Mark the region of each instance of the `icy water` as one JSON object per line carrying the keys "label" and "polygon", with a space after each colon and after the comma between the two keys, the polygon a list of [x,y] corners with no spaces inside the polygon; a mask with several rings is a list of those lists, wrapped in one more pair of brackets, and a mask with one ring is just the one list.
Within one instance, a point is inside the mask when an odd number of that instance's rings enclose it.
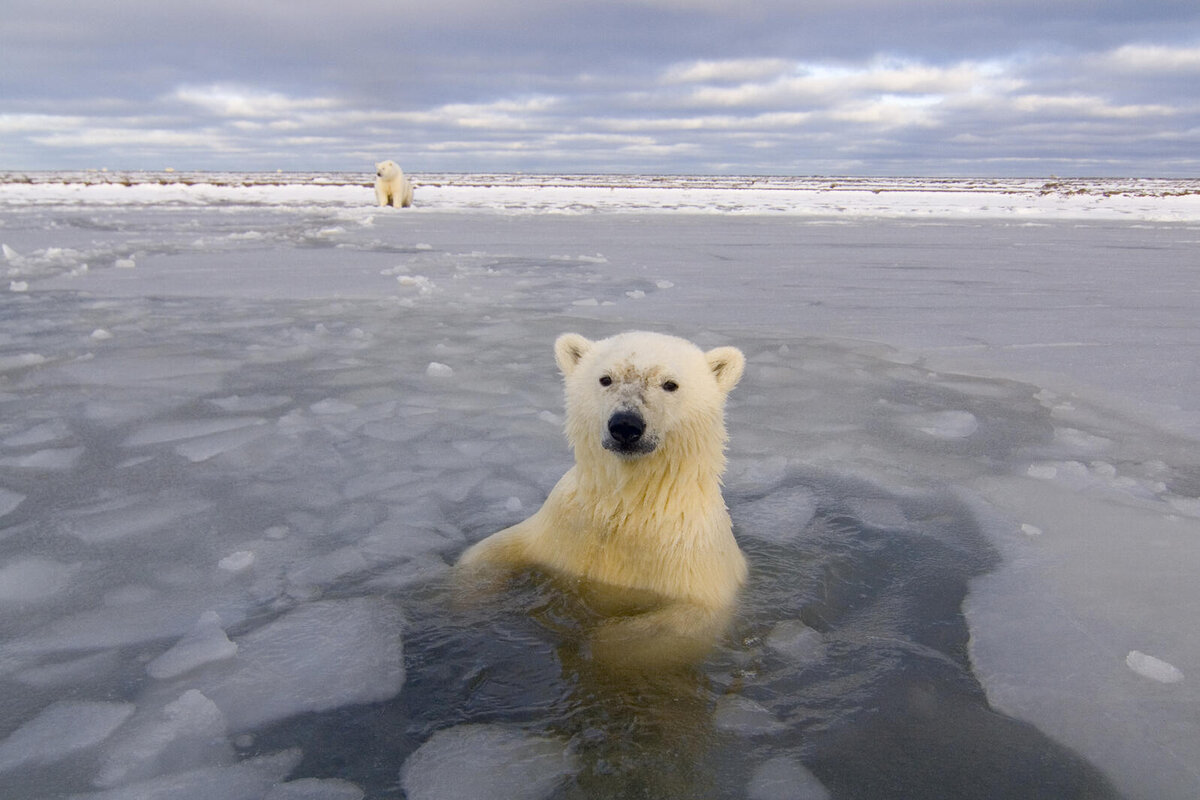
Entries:
{"label": "icy water", "polygon": [[[462,206],[426,187],[431,209],[401,212],[259,187],[205,201],[203,188],[164,199],[149,187],[116,200],[58,188],[0,196],[9,289],[0,296],[0,797],[446,798],[501,797],[955,798],[1194,797],[1200,789],[1196,558],[1200,556],[1200,459],[1196,445],[1195,225],[1187,222],[908,218],[902,210],[887,219],[685,210],[599,212],[576,197],[563,213],[498,208],[482,179]],[[749,365],[727,408],[731,437],[726,496],[752,575],[732,631],[707,662],[677,674],[617,677],[595,670],[579,647],[589,616],[546,580],[530,574],[494,605],[461,608],[444,578],[465,545],[530,514],[569,464],[551,343],[565,329],[599,336],[636,326],[744,349]]]}

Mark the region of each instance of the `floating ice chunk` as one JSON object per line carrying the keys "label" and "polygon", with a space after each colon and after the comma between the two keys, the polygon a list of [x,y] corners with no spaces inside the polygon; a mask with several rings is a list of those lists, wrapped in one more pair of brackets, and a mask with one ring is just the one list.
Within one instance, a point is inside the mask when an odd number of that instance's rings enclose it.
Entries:
{"label": "floating ice chunk", "polygon": [[74,753],[93,747],[106,739],[134,713],[135,705],[127,703],[80,701],[60,701],[45,709],[33,719],[20,726],[0,744],[0,773],[24,765],[44,765],[56,762]]}
{"label": "floating ice chunk", "polygon": [[150,424],[135,432],[125,440],[124,446],[131,447],[182,441],[264,424],[266,420],[259,417],[237,417],[219,419],[160,423]]}
{"label": "floating ice chunk", "polygon": [[377,702],[393,697],[401,690],[405,675],[401,638],[403,620],[397,608],[374,597],[316,602],[298,608],[237,639],[238,654],[228,663],[193,673],[188,683],[214,701],[226,716],[231,732],[243,731],[304,712],[323,711],[351,704]]}
{"label": "floating ice chunk", "polygon": [[29,602],[41,600],[58,595],[69,587],[71,579],[79,570],[81,565],[77,563],[71,565],[36,557],[16,559],[0,567],[0,602]]}
{"label": "floating ice chunk", "polygon": [[94,783],[97,787],[107,788],[164,774],[231,763],[236,759],[233,750],[227,740],[225,718],[213,702],[192,688],[156,713],[138,714],[111,740]]}
{"label": "floating ice chunk", "polygon": [[211,503],[194,498],[165,493],[151,496],[122,498],[73,516],[64,523],[64,531],[89,544],[94,544],[148,534],[179,525],[184,519],[207,511],[212,507]]}
{"label": "floating ice chunk", "polygon": [[264,800],[362,800],[366,793],[355,784],[341,779],[327,779],[307,778],[274,785],[266,795]]}
{"label": "floating ice chunk", "polygon": [[675,285],[672,281],[659,279],[655,282],[657,289],[669,289],[674,287]]}
{"label": "floating ice chunk", "polygon": [[430,362],[426,369],[426,375],[430,377],[439,378],[447,378],[453,376],[453,369],[448,365],[438,362]]}
{"label": "floating ice chunk", "polygon": [[795,486],[782,488],[754,501],[735,505],[730,511],[739,533],[772,542],[783,542],[798,536],[816,513],[817,501],[815,494],[806,487]]}
{"label": "floating ice chunk", "polygon": [[10,281],[9,288],[10,292],[19,293],[27,292],[29,288],[29,283],[26,281]]}
{"label": "floating ice chunk", "polygon": [[587,298],[585,299],[576,300],[572,302],[572,306],[583,307],[596,307],[600,305],[600,302],[595,298]]}
{"label": "floating ice chunk", "polygon": [[83,453],[83,447],[71,447],[69,448],[50,448],[27,454],[0,459],[0,466],[31,470],[64,471],[72,469],[76,464]]}
{"label": "floating ice chunk", "polygon": [[[1200,517],[1200,498],[1182,497],[1169,497],[1167,500],[1168,504],[1178,512],[1187,516],[1196,517]],[[3,512],[3,497],[2,490],[0,490],[0,516]]]}
{"label": "floating ice chunk", "polygon": [[[230,625],[244,618],[248,598],[207,585],[199,589],[183,586],[176,587],[169,593],[154,592],[140,597],[132,593],[126,605],[104,605],[93,607],[56,619],[47,625],[27,634],[8,640],[6,647],[11,653],[38,655],[103,649],[179,637],[187,633],[204,610],[215,608]],[[109,601],[112,594],[108,593],[104,599]]]}
{"label": "floating ice chunk", "polygon": [[734,486],[743,491],[765,491],[777,489],[787,472],[788,460],[784,457],[749,458],[731,459],[727,473],[727,485]]}
{"label": "floating ice chunk", "polygon": [[413,276],[409,275],[399,275],[396,279],[401,286],[412,287],[416,288],[420,296],[427,296],[433,293],[435,286],[426,276],[420,275]]}
{"label": "floating ice chunk", "polygon": [[9,435],[3,439],[3,444],[8,447],[24,447],[41,445],[60,440],[71,434],[69,428],[60,421],[53,421],[37,425],[27,430]]}
{"label": "floating ice chunk", "polygon": [[1136,673],[1144,677],[1163,683],[1168,684],[1181,682],[1184,678],[1184,674],[1178,668],[1167,662],[1139,651],[1135,650],[1129,653],[1126,658],[1126,665]]}
{"label": "floating ice chunk", "polygon": [[968,438],[977,431],[979,424],[977,418],[971,413],[964,411],[944,411],[915,415],[908,417],[908,423],[921,432],[938,439],[959,439]]}
{"label": "floating ice chunk", "polygon": [[646,295],[643,290],[633,290],[625,292],[626,296],[632,299],[644,299]]}
{"label": "floating ice chunk", "polygon": [[1074,428],[1065,427],[1054,429],[1054,442],[1085,453],[1095,453],[1106,449],[1113,444],[1111,439],[1091,434]]}
{"label": "floating ice chunk", "polygon": [[784,656],[794,663],[803,663],[815,661],[823,658],[825,651],[824,642],[820,632],[806,625],[801,620],[786,620],[775,625],[764,641],[766,646]]}
{"label": "floating ice chunk", "polygon": [[1058,468],[1053,464],[1047,463],[1031,464],[1027,470],[1027,476],[1044,480],[1052,480],[1056,478],[1058,474]]}
{"label": "floating ice chunk", "polygon": [[253,551],[245,550],[241,550],[233,553],[221,559],[218,563],[218,567],[222,570],[235,573],[244,571],[252,566],[255,562],[256,556]]}
{"label": "floating ice chunk", "polygon": [[136,267],[136,261],[132,258],[119,258],[114,261],[114,266],[123,269],[132,269]]}
{"label": "floating ice chunk", "polygon": [[1042,535],[1043,533],[1042,529],[1034,525],[1027,523],[1023,523],[1020,527],[1021,532],[1027,536],[1034,537]]}
{"label": "floating ice chunk", "polygon": [[358,406],[351,403],[336,399],[330,398],[312,404],[309,408],[314,414],[323,415],[338,415],[351,413],[357,410]]}
{"label": "floating ice chunk", "polygon": [[745,736],[754,736],[778,733],[787,727],[778,720],[770,710],[753,700],[739,695],[725,695],[718,701],[714,714],[714,722],[718,730]]}
{"label": "floating ice chunk", "polygon": [[74,796],[72,800],[179,800],[183,798],[220,798],[224,800],[257,800],[264,797],[271,788],[282,781],[300,762],[303,754],[298,748],[270,755],[246,760],[228,767],[211,767],[185,771],[128,784],[104,791]]}
{"label": "floating ice chunk", "polygon": [[245,427],[184,441],[174,448],[177,453],[193,463],[203,462],[222,454],[235,450],[269,435],[271,431],[269,427],[263,426]]}
{"label": "floating ice chunk", "polygon": [[290,583],[300,586],[324,586],[332,583],[341,577],[367,570],[370,565],[357,547],[344,547],[325,555],[307,561],[296,568],[288,571],[287,576]]}
{"label": "floating ice chunk", "polygon": [[97,341],[109,340],[113,338],[113,334],[108,330],[101,328],[97,328],[90,334],[90,338]]}
{"label": "floating ice chunk", "polygon": [[47,361],[46,357],[40,354],[32,353],[24,353],[12,356],[0,356],[0,373],[32,366],[41,365]]}
{"label": "floating ice chunk", "polygon": [[491,800],[496,797],[511,800],[539,800],[550,795],[580,768],[576,759],[559,740],[531,734],[497,725],[467,724],[438,731],[409,757],[401,770],[401,784],[409,800]]}
{"label": "floating ice chunk", "polygon": [[25,669],[14,675],[15,679],[26,685],[41,689],[77,685],[81,683],[112,672],[117,667],[119,656],[118,651],[107,651],[61,662],[36,666]]}
{"label": "floating ice chunk", "polygon": [[210,399],[209,403],[225,411],[232,413],[259,413],[285,406],[291,402],[291,398],[287,396],[255,394],[246,396],[235,395],[223,398]]}
{"label": "floating ice chunk", "polygon": [[202,665],[231,658],[236,654],[239,646],[229,640],[221,624],[220,617],[214,612],[208,611],[203,614],[193,628],[177,643],[147,665],[147,672],[151,677],[162,680],[172,678],[190,671]]}
{"label": "floating ice chunk", "polygon": [[783,755],[772,758],[757,766],[752,774],[747,787],[747,796],[749,800],[829,800],[831,794],[809,770],[798,760],[790,756]]}
{"label": "floating ice chunk", "polygon": [[1,244],[0,248],[6,260],[11,261],[17,260],[21,258],[20,254],[13,248],[6,244]]}
{"label": "floating ice chunk", "polygon": [[0,487],[0,518],[15,510],[25,499],[26,495]]}

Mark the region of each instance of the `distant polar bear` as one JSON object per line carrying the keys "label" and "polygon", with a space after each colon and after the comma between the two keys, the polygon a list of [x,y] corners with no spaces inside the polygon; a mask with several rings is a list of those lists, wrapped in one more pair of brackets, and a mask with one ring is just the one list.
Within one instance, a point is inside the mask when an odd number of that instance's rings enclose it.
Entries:
{"label": "distant polar bear", "polygon": [[401,169],[394,161],[388,160],[376,164],[376,180],[374,186],[378,206],[410,207],[413,199],[413,188],[411,182]]}
{"label": "distant polar bear", "polygon": [[562,578],[604,617],[589,639],[594,658],[615,665],[652,666],[691,661],[703,655],[726,626],[748,567],[734,539],[719,483],[725,466],[724,399],[743,374],[744,356],[736,347],[721,347],[705,352],[685,339],[649,332],[628,332],[594,342],[571,332],[558,337],[553,350],[565,381],[566,435],[575,452],[575,465],[560,479],[536,514],[469,547],[456,566],[456,576],[469,585],[532,566]]}

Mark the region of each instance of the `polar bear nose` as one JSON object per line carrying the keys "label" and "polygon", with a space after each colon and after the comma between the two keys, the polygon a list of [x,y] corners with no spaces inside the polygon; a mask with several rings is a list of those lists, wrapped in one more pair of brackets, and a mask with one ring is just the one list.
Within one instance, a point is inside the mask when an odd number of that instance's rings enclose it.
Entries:
{"label": "polar bear nose", "polygon": [[631,412],[625,411],[619,411],[611,416],[608,422],[608,430],[614,441],[620,445],[627,446],[635,444],[640,440],[645,430],[645,423],[641,417]]}

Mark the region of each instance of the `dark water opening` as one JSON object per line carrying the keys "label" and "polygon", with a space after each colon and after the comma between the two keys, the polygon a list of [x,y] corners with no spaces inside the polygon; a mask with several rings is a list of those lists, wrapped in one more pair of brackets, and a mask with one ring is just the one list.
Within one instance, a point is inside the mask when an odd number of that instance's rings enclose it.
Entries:
{"label": "dark water opening", "polygon": [[394,701],[294,719],[260,732],[252,749],[263,752],[300,745],[306,756],[295,774],[346,778],[363,787],[369,797],[405,797],[400,777],[403,763],[436,732],[471,724],[499,725],[562,742],[576,767],[545,796],[557,798],[665,798],[824,797],[864,799],[929,798],[1112,798],[1118,795],[1095,768],[1036,729],[991,709],[968,660],[969,633],[961,608],[971,578],[993,567],[997,559],[968,510],[950,495],[892,496],[859,480],[793,475],[793,486],[774,487],[772,497],[796,488],[815,497],[815,508],[798,514],[793,533],[775,522],[770,539],[756,535],[755,495],[728,497],[739,539],[751,564],[751,577],[730,635],[705,662],[693,668],[653,674],[609,673],[587,659],[584,634],[593,620],[547,578],[527,574],[495,602],[469,609],[450,609],[444,587],[429,586],[403,599],[410,619],[404,644],[407,678],[403,692]]}

